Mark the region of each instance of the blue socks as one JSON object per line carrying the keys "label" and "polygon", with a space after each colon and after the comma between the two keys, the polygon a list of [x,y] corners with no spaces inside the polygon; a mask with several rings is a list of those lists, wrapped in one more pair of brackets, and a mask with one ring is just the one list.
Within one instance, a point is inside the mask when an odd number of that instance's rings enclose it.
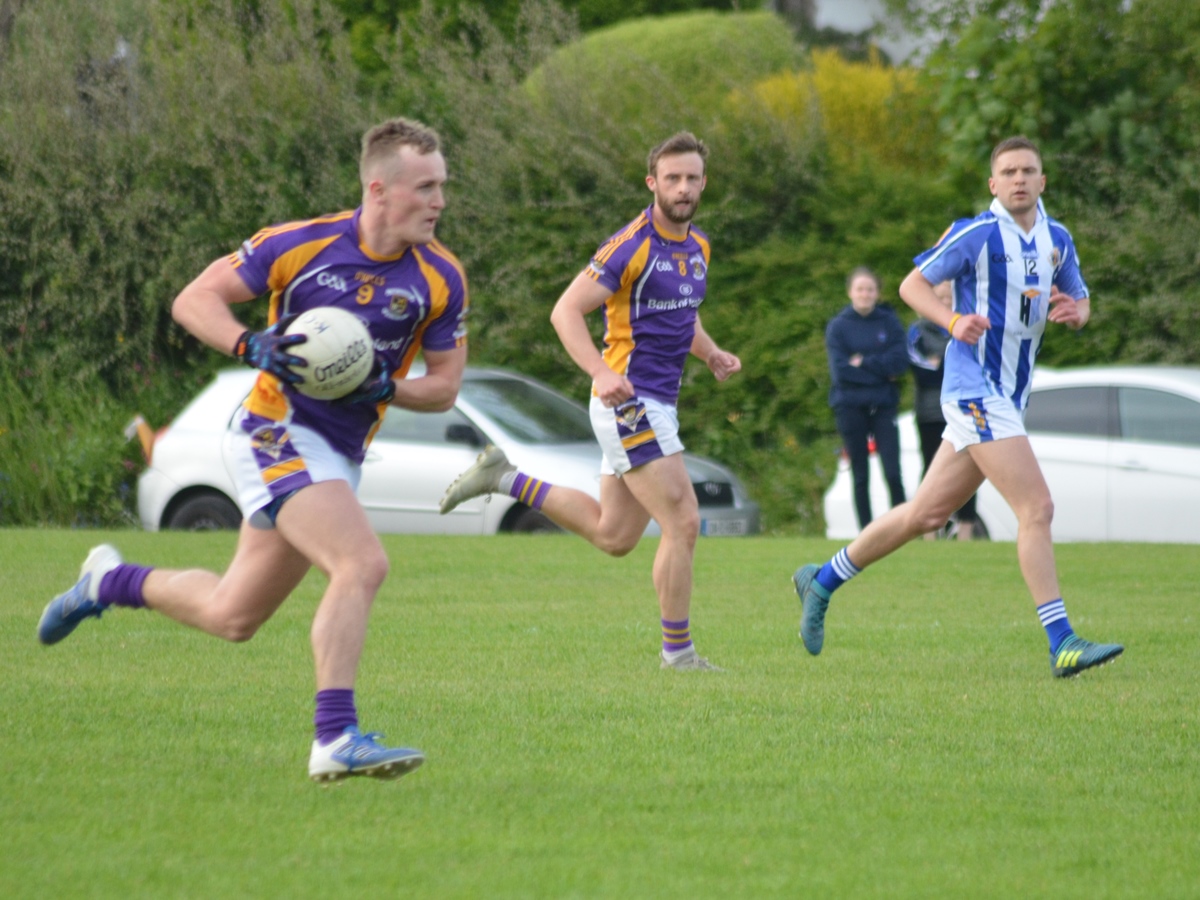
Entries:
{"label": "blue socks", "polygon": [[847,552],[847,548],[843,548],[828,562],[821,569],[814,579],[830,593],[834,591],[848,581],[863,571],[851,562]]}
{"label": "blue socks", "polygon": [[1055,653],[1066,638],[1074,634],[1068,619],[1063,602],[1060,598],[1038,606],[1037,611],[1040,620],[1046,631],[1049,641],[1051,654]]}
{"label": "blue socks", "polygon": [[[1051,653],[1055,653],[1064,640],[1074,634],[1068,619],[1063,600],[1059,598],[1037,607],[1038,616],[1047,634]],[[815,578],[818,583],[831,593],[863,571],[852,563],[845,547],[821,568]]]}

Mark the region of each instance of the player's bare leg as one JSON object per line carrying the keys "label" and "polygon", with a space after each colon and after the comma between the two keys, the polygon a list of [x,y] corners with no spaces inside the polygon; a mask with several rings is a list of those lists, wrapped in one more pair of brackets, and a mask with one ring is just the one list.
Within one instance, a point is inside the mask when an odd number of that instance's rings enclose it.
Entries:
{"label": "player's bare leg", "polygon": [[859,569],[863,568],[888,555],[912,539],[942,527],[948,519],[982,484],[984,476],[969,453],[957,453],[949,442],[943,441],[917,491],[913,500],[895,507],[871,522],[847,548],[847,553]]}
{"label": "player's bare leg", "polygon": [[309,759],[309,776],[317,781],[335,780],[353,775],[392,779],[412,771],[424,762],[424,754],[414,748],[385,746],[377,742],[378,734],[360,732],[353,689],[373,601],[388,571],[388,560],[348,482],[337,480],[306,487],[283,505],[276,524],[283,537],[330,579],[313,621],[311,635],[316,674],[315,737]]}
{"label": "player's bare leg", "polygon": [[365,637],[370,610],[376,594],[388,572],[388,558],[347,481],[335,480],[304,488],[282,506],[276,525],[285,539],[330,579],[313,621],[312,634],[318,689],[352,687]]}
{"label": "player's bare leg", "polygon": [[309,776],[317,781],[335,780],[353,775],[392,779],[412,771],[424,762],[424,754],[413,748],[383,746],[375,740],[379,735],[359,732],[353,688],[365,638],[371,605],[388,571],[388,560],[348,482],[337,480],[306,487],[283,505],[276,524],[283,537],[330,579],[313,621],[311,635],[316,671],[315,737],[309,759]]}
{"label": "player's bare leg", "polygon": [[583,537],[603,551],[620,557],[634,548],[652,517],[658,522],[663,533],[655,559],[653,576],[662,616],[666,620],[685,620],[689,615],[694,549],[699,530],[699,514],[694,490],[680,453],[650,461],[629,471],[621,479],[607,474],[601,478],[601,499],[599,503],[580,491],[555,485],[551,487],[540,510],[557,524]]}
{"label": "player's bare leg", "polygon": [[201,569],[174,570],[156,567],[146,578],[143,589],[146,606],[182,623],[231,641],[248,641],[274,613],[309,570],[310,563],[275,530],[256,529],[243,522],[234,558],[224,575]]}
{"label": "player's bare leg", "polygon": [[650,514],[631,493],[625,479],[610,475],[601,475],[600,502],[584,492],[558,485],[552,485],[541,508],[541,512],[561,527],[582,537],[604,552],[619,557],[630,553],[638,543],[650,520]]}
{"label": "player's bare leg", "polygon": [[1053,549],[1051,530],[1053,503],[1028,438],[1020,436],[971,446],[966,450],[984,474],[1010,506],[1018,519],[1017,549],[1021,571],[1035,603],[1039,606],[1061,597]]}
{"label": "player's bare leg", "polygon": [[659,601],[663,630],[661,665],[664,669],[722,671],[697,653],[690,636],[690,605],[693,582],[694,550],[700,527],[700,518],[695,492],[681,454],[677,453],[650,462],[625,474],[624,479],[630,492],[660,525],[662,533],[653,568],[653,578]]}
{"label": "player's bare leg", "polygon": [[662,533],[653,568],[653,579],[660,608],[664,634],[662,663],[665,668],[718,670],[695,652],[690,637],[690,602],[692,587],[694,547],[699,530],[699,515],[694,489],[680,453],[651,461],[626,473],[620,478],[608,474],[601,477],[600,503],[576,490],[552,485],[540,509],[555,523],[581,536],[600,549],[617,557],[634,549],[652,516],[660,525]]}
{"label": "player's bare leg", "polygon": [[662,534],[654,565],[654,581],[658,594],[662,618],[669,620],[688,619],[692,589],[694,549],[699,534],[700,520],[696,497],[681,454],[677,453],[653,460],[626,473],[623,480],[633,497],[660,525]]}
{"label": "player's bare leg", "polygon": [[825,564],[807,564],[796,570],[791,579],[802,606],[799,634],[809,654],[818,655],[823,648],[825,616],[833,591],[864,568],[888,555],[911,540],[943,526],[947,520],[980,486],[984,476],[967,453],[956,453],[949,442],[943,441],[913,499],[890,510],[867,525],[857,538]]}

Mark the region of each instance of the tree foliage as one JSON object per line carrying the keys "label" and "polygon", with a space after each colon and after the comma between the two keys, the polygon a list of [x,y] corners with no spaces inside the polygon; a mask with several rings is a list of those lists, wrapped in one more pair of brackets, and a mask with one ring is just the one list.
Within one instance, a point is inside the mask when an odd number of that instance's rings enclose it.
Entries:
{"label": "tree foliage", "polygon": [[[480,11],[486,10],[487,26],[510,38],[521,34],[529,5],[523,0],[489,0],[483,5],[467,0],[331,0],[342,14],[350,37],[354,59],[369,78],[381,78],[389,69],[388,53],[383,48],[397,32],[412,28],[419,20],[439,22],[439,33],[430,36],[433,40],[464,39],[476,45],[484,45],[488,39],[478,30],[481,23]],[[626,20],[704,9],[729,11],[738,8],[738,0],[562,0],[560,6],[581,29],[592,31]]]}

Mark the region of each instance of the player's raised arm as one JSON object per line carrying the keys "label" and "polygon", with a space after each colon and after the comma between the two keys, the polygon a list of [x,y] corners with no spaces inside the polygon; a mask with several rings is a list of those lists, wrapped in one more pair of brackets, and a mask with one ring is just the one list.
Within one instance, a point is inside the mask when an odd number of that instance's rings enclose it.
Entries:
{"label": "player's raised arm", "polygon": [[586,316],[603,305],[612,293],[609,289],[593,280],[585,270],[578,274],[556,303],[550,318],[563,346],[576,364],[593,379],[596,392],[605,406],[613,407],[633,396],[635,392],[628,378],[613,371],[607,364],[595,344],[587,325]]}

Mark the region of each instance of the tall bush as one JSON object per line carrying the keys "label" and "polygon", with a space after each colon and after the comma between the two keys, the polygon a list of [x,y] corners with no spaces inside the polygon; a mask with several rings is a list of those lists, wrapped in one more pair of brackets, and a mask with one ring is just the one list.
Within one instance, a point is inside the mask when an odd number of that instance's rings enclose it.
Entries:
{"label": "tall bush", "polygon": [[[108,472],[121,472],[126,452],[120,424],[139,408],[157,422],[172,414],[220,360],[172,324],[168,311],[174,295],[207,264],[267,223],[343,208],[356,202],[354,167],[359,133],[372,114],[353,94],[354,73],[340,32],[330,30],[321,1],[289,9],[264,2],[251,18],[241,3],[217,1],[189,6],[151,0],[140,6],[67,0],[53,4],[30,4],[21,14],[0,73],[0,214],[7,224],[0,236],[0,338],[8,351],[0,360],[0,373],[20,390],[20,403],[6,399],[8,417],[17,417],[22,440],[0,441],[0,473],[28,489],[25,498],[6,507],[6,521],[115,520],[109,503],[91,495],[107,491]],[[41,479],[27,479],[29,464],[68,446],[88,447],[86,462],[58,460]],[[62,498],[75,498],[78,515],[67,514]],[[75,487],[89,480],[96,488],[80,495]],[[264,313],[247,311],[251,322],[262,322]]]}

